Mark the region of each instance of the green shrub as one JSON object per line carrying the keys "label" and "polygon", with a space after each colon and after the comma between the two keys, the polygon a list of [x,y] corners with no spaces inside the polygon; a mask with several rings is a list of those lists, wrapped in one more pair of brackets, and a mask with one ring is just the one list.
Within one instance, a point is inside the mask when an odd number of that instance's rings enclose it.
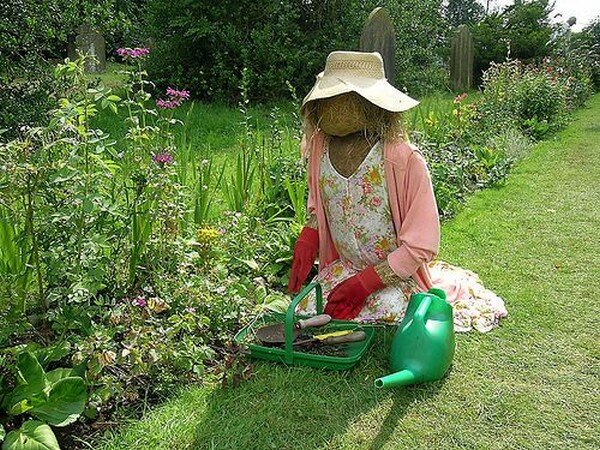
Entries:
{"label": "green shrub", "polygon": [[68,42],[72,39],[77,28],[85,21],[102,32],[107,41],[107,48],[109,53],[116,40],[130,40],[137,23],[135,13],[136,8],[133,1],[106,0],[96,1],[87,0],[75,2],[67,0],[14,0],[0,3],[0,130],[7,129],[6,137],[12,138],[18,135],[20,127],[40,125],[47,119],[47,113],[57,99],[54,95],[54,88],[52,76],[52,61],[66,57]]}
{"label": "green shrub", "polygon": [[396,27],[396,84],[411,91],[414,95],[442,87],[446,79],[443,61],[446,27],[440,12],[439,0],[389,0],[384,2],[331,0],[316,2],[245,1],[231,2],[191,2],[187,0],[176,0],[166,3],[159,0],[149,0],[145,9],[146,24],[145,29],[154,51],[148,68],[152,78],[162,87],[171,83],[190,88],[199,99],[239,101],[238,81],[242,76],[242,68],[247,70],[249,98],[253,101],[266,101],[289,97],[286,81],[290,82],[301,92],[308,92],[328,53],[334,50],[352,50],[358,48],[362,27],[373,7],[387,5]]}
{"label": "green shrub", "polygon": [[551,6],[549,0],[533,0],[526,2],[518,2],[506,5],[499,11],[494,11],[485,16],[482,21],[473,27],[473,33],[475,53],[474,62],[475,70],[473,74],[478,85],[484,73],[493,63],[501,63],[508,57],[521,60],[526,63],[540,62],[551,51],[547,44],[550,39],[552,32],[550,21]]}
{"label": "green shrub", "polygon": [[[498,132],[504,129],[516,126],[535,139],[542,139],[546,134],[554,132],[566,124],[567,113],[573,106],[568,103],[570,86],[576,81],[573,77],[557,74],[551,66],[547,65],[540,66],[526,65],[517,60],[512,60],[501,64],[492,63],[491,67],[483,75],[482,96],[477,106],[480,126],[481,130],[490,129]],[[585,99],[590,91],[586,89]],[[565,69],[555,68],[560,71]]]}
{"label": "green shrub", "polygon": [[[215,194],[221,175],[204,162],[205,152],[195,152],[182,133],[176,138],[175,129],[183,123],[175,117],[175,108],[189,97],[186,91],[168,90],[164,99],[152,100],[140,57],[130,57],[122,99],[103,86],[93,84],[84,73],[84,59],[62,63],[55,69],[62,88],[60,100],[45,126],[28,129],[20,138],[0,144],[3,154],[0,177],[0,319],[15,324],[1,329],[0,347],[22,340],[32,341],[32,329],[41,329],[46,340],[61,338],[70,344],[62,357],[83,368],[90,392],[86,418],[134,403],[143,395],[160,396],[182,380],[205,379],[205,368],[218,364],[217,350],[222,356],[231,333],[250,313],[283,305],[288,299],[281,291],[286,284],[293,243],[299,229],[293,222],[303,215],[306,189],[292,189],[289,183],[304,181],[301,163],[289,153],[290,130],[255,130],[246,112],[246,127],[238,150],[254,156],[256,187],[239,209],[215,218],[206,192]],[[102,109],[109,113],[124,111],[125,135],[118,140],[91,124]],[[136,53],[129,48],[124,54]]]}
{"label": "green shrub", "polygon": [[589,67],[592,73],[592,80],[596,91],[600,91],[600,16],[597,16],[588,26],[584,28],[581,38],[586,44],[588,52]]}

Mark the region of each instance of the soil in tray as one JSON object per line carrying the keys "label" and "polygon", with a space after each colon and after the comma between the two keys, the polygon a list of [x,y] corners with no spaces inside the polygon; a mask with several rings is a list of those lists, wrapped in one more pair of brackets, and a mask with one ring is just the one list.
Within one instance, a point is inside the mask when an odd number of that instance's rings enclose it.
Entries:
{"label": "soil in tray", "polygon": [[[345,343],[336,345],[324,345],[317,342],[313,342],[294,346],[294,351],[299,352],[325,356],[340,357],[347,357],[349,344]],[[265,345],[255,336],[255,331],[260,328],[276,324],[280,322],[267,319],[265,320],[259,320],[253,324],[244,338],[244,343],[284,349],[284,344],[274,345]],[[302,341],[310,339],[315,335],[324,334],[334,331],[338,331],[339,329],[330,325],[326,325],[321,327],[305,330],[297,337],[296,341]],[[357,331],[362,329],[359,325],[352,331]]]}
{"label": "soil in tray", "polygon": [[[317,342],[312,342],[294,346],[294,351],[299,352],[325,356],[342,357],[346,357],[347,355],[348,344],[330,345],[324,345]],[[303,333],[298,336],[297,341],[304,341],[312,338],[314,334],[323,334],[329,332],[325,328],[321,329],[320,328],[318,333]],[[249,334],[247,337],[247,342],[257,345],[266,346],[254,336]],[[284,348],[284,344],[282,344],[269,346],[275,348]]]}
{"label": "soil in tray", "polygon": [[300,352],[313,354],[316,355],[328,356],[337,357],[347,357],[347,344],[333,345],[328,345],[312,344],[310,345],[300,346],[296,346],[295,350]]}

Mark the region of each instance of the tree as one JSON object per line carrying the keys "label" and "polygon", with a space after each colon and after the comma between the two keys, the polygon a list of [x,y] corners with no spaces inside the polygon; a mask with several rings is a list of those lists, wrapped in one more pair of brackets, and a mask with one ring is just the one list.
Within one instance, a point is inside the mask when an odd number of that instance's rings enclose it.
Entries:
{"label": "tree", "polygon": [[585,40],[587,47],[589,50],[589,57],[592,73],[592,80],[597,91],[600,90],[600,16],[597,16],[590,24],[583,29],[581,39]]}
{"label": "tree", "polygon": [[485,16],[485,10],[482,4],[481,4],[476,0],[448,0],[447,4],[443,6],[443,14],[448,23],[453,27],[463,24],[472,25],[481,21]]}
{"label": "tree", "polygon": [[490,13],[479,23],[473,27],[473,31],[475,46],[475,80],[479,82],[481,74],[489,67],[491,62],[499,62],[505,60],[508,56],[519,59],[527,63],[541,60],[550,53],[550,49],[547,45],[553,32],[550,22],[550,15],[554,7],[554,1],[546,0],[515,0],[514,4],[508,5],[501,10]]}
{"label": "tree", "polygon": [[290,82],[298,93],[306,93],[314,83],[316,74],[322,69],[327,54],[334,50],[357,50],[363,24],[375,6],[387,6],[396,30],[396,84],[407,88],[414,95],[442,87],[447,73],[441,53],[446,45],[447,25],[441,15],[441,0],[290,0],[283,2],[279,0],[224,0],[217,2],[186,0],[148,0],[144,10],[146,34],[153,46],[148,70],[159,86],[174,84],[190,89],[193,95],[204,100],[238,101],[241,69],[246,68],[248,95],[251,101],[263,102],[290,97],[286,81]]}

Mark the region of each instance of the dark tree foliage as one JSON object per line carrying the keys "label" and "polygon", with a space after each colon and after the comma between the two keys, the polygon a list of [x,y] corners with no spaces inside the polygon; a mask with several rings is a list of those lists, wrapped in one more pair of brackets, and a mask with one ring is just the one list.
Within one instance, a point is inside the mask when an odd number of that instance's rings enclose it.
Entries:
{"label": "dark tree foliage", "polygon": [[580,34],[580,38],[586,45],[589,50],[589,59],[591,63],[592,76],[592,80],[597,91],[600,90],[600,16],[598,16],[587,26],[586,26]]}
{"label": "dark tree foliage", "polygon": [[475,44],[475,79],[480,80],[481,75],[489,66],[491,62],[501,62],[508,57],[520,59],[526,63],[537,61],[548,55],[550,51],[548,45],[552,32],[552,28],[550,24],[550,14],[554,8],[554,2],[549,0],[533,0],[529,1],[515,0],[514,4],[508,5],[500,11],[489,13],[483,20],[473,27],[473,32]]}
{"label": "dark tree foliage", "polygon": [[0,129],[9,129],[9,135],[14,135],[16,129],[23,125],[36,125],[52,104],[52,63],[67,57],[67,44],[77,27],[86,22],[101,32],[107,40],[108,49],[114,49],[117,42],[121,43],[129,40],[129,36],[136,32],[138,22],[136,13],[142,0],[13,0],[0,3]]}
{"label": "dark tree foliage", "polygon": [[289,97],[288,80],[302,96],[314,82],[315,75],[322,69],[327,54],[334,50],[357,50],[362,27],[371,10],[377,6],[387,6],[394,21],[397,32],[397,82],[399,86],[422,92],[438,87],[443,83],[443,62],[441,53],[446,41],[446,28],[440,13],[441,0],[394,0],[379,2],[372,0],[293,0],[282,2],[278,0],[227,0],[216,2],[200,2],[193,0],[149,0],[145,12],[146,30],[152,50],[150,70],[152,78],[163,85],[173,84],[190,89],[197,98],[211,100],[236,101],[239,97],[240,76],[243,68],[247,68],[249,97],[253,100],[265,101]]}
{"label": "dark tree foliage", "polygon": [[456,27],[462,24],[471,25],[479,23],[485,17],[485,9],[481,3],[477,0],[448,0],[447,4],[443,6],[444,16],[451,27]]}

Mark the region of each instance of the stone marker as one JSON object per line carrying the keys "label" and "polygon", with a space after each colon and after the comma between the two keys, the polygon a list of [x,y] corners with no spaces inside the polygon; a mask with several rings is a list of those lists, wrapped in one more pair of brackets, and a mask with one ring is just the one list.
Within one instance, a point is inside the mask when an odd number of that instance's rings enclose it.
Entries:
{"label": "stone marker", "polygon": [[473,79],[473,66],[474,48],[472,35],[467,25],[462,24],[458,26],[455,34],[452,40],[450,64],[451,78],[452,87],[455,91],[466,92],[472,87]]}
{"label": "stone marker", "polygon": [[384,62],[384,68],[386,76],[391,85],[395,85],[395,31],[388,12],[384,7],[376,7],[370,14],[363,28],[360,40],[360,51],[367,52],[372,52],[376,51],[381,54]]}
{"label": "stone marker", "polygon": [[69,57],[73,59],[77,58],[77,51],[78,51],[84,54],[89,54],[94,56],[97,60],[88,59],[86,63],[86,72],[103,72],[106,68],[106,56],[105,41],[102,35],[94,30],[88,25],[84,24],[78,28],[78,32],[75,38],[74,43],[69,49]]}

